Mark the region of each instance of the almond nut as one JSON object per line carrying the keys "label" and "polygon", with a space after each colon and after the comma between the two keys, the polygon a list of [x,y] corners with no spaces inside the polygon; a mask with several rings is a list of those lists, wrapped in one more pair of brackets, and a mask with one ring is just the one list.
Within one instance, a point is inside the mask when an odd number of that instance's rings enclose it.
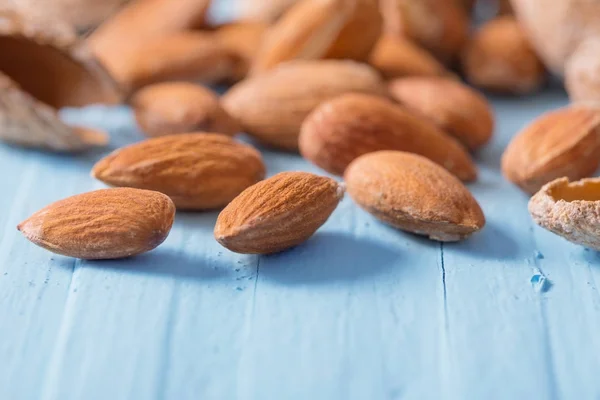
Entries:
{"label": "almond nut", "polygon": [[233,76],[238,65],[238,61],[235,55],[211,34],[202,32],[186,31],[163,36],[139,43],[122,54],[106,57],[101,54],[101,59],[112,74],[121,84],[132,90],[151,84],[166,81],[193,81],[211,84],[226,80]]}
{"label": "almond nut", "polygon": [[271,0],[267,1],[263,0],[241,0],[241,20],[256,21],[271,23],[275,21],[281,17],[292,5],[299,0]]}
{"label": "almond nut", "polygon": [[303,156],[318,166],[331,173],[341,175],[354,159],[364,154],[380,150],[398,150],[420,154],[439,164],[465,181],[475,180],[477,174],[475,166],[468,153],[461,144],[438,128],[432,123],[409,112],[400,106],[385,99],[363,94],[351,94],[343,95],[321,105],[305,120],[300,137],[300,151]]}
{"label": "almond nut", "polygon": [[529,203],[529,210],[535,222],[542,227],[572,242],[595,250],[600,251],[600,178],[588,178],[570,183],[568,178],[559,178],[547,184],[536,194],[532,197]]}
{"label": "almond nut", "polygon": [[600,161],[600,107],[582,104],[567,107],[547,113],[537,119],[515,136],[505,151],[502,158],[502,170],[505,177],[520,187],[526,192],[532,194],[538,191],[544,184],[561,177],[565,177],[575,180],[589,176],[598,168]]}
{"label": "almond nut", "polygon": [[319,227],[323,225],[335,209],[343,196],[343,187],[330,178],[302,172],[284,172],[256,184],[247,189],[232,201],[219,215],[214,231],[215,239],[225,247],[234,252],[253,254],[268,254],[282,251],[302,243],[312,236]]}
{"label": "almond nut", "polygon": [[88,129],[70,127],[60,120],[55,109],[38,101],[27,93],[23,91],[11,80],[0,72],[0,140],[16,145],[62,152],[76,152],[99,146],[105,146],[109,140],[105,133]]}
{"label": "almond nut", "polygon": [[222,107],[216,94],[208,89],[192,83],[180,82],[166,82],[147,86],[135,93],[130,102],[134,110],[136,120],[141,129],[147,136],[156,137],[171,134],[199,131],[204,131],[234,135],[240,131],[239,125]]}
{"label": "almond nut", "polygon": [[540,88],[546,78],[545,68],[533,49],[515,18],[510,16],[496,18],[484,24],[475,34],[466,47],[463,58],[463,70],[468,81],[475,86],[497,92],[521,94],[533,92]]}
{"label": "almond nut", "polygon": [[323,61],[310,61],[296,60],[284,64],[264,73],[245,80],[232,87],[222,98],[222,103],[227,112],[239,121],[244,131],[267,145],[286,150],[297,150],[300,128],[305,117],[322,102],[345,92],[360,92],[387,95],[387,91],[377,72],[368,66],[350,61],[327,60]]}
{"label": "almond nut", "polygon": [[445,242],[462,240],[483,228],[485,224],[485,218],[480,206],[468,190],[459,180],[435,163],[419,155],[395,151],[381,151],[364,155],[352,162],[346,171],[344,177],[349,195],[357,204],[380,220],[399,229],[428,237],[432,239]]}
{"label": "almond nut", "polygon": [[229,137],[220,134],[198,133],[189,133],[151,139],[119,149],[98,162],[92,170],[92,176],[112,186],[125,186],[158,191],[170,196],[178,208],[196,210],[220,208],[227,204],[245,189],[264,178],[265,168],[260,153],[251,147],[235,141]]}
{"label": "almond nut", "polygon": [[407,76],[440,76],[449,74],[446,68],[424,49],[407,38],[387,34],[381,36],[370,56],[369,64],[381,72],[385,79],[390,79]]}
{"label": "almond nut", "polygon": [[263,45],[254,61],[252,72],[266,71],[283,62],[295,59],[313,59],[330,58],[366,60],[369,55],[381,32],[382,22],[377,0],[300,0],[268,31]]}
{"label": "almond nut", "polygon": [[494,127],[494,118],[492,108],[484,96],[469,87],[457,81],[435,77],[410,77],[391,81],[388,85],[392,97],[406,107],[432,121],[439,127],[449,133],[471,150],[475,150],[486,144],[491,138]]}
{"label": "almond nut", "polygon": [[133,256],[152,250],[161,244],[168,235],[174,220],[175,208],[171,200],[165,195],[155,192],[137,189],[120,188],[94,191],[70,197],[52,204],[37,212],[17,227],[31,242],[52,252],[71,257],[86,259],[112,259]]}

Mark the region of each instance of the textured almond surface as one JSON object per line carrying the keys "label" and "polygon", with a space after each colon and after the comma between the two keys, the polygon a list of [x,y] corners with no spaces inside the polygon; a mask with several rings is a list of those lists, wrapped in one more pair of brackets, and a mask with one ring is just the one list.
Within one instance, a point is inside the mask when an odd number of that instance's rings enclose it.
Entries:
{"label": "textured almond surface", "polygon": [[348,168],[344,176],[348,193],[357,204],[380,220],[397,228],[441,241],[456,241],[461,240],[482,229],[485,224],[485,218],[479,205],[469,191],[459,180],[435,163],[419,155],[395,151],[381,151],[362,156],[354,161]]}
{"label": "textured almond surface", "polygon": [[204,133],[190,133],[151,139],[117,150],[98,162],[93,168],[92,176],[110,185],[117,186],[125,186],[158,191],[170,196],[178,208],[189,209],[209,209],[223,207],[245,189],[264,178],[265,168],[260,153],[250,146],[235,141],[225,135]]}
{"label": "textured almond surface", "polygon": [[408,76],[439,76],[449,74],[443,65],[432,56],[429,52],[407,38],[387,34],[381,36],[369,58],[369,63],[375,68],[382,73],[385,78],[389,79]]}
{"label": "textured almond surface", "polygon": [[83,259],[110,259],[134,256],[154,249],[166,239],[174,220],[175,208],[171,200],[166,196],[157,192],[125,188],[117,188],[94,191],[70,197],[52,204],[37,212],[17,226],[24,236],[37,245],[58,254]]}
{"label": "textured almond surface", "polygon": [[300,152],[306,158],[327,171],[339,175],[343,174],[348,164],[361,155],[380,150],[397,150],[420,154],[436,162],[465,181],[475,180],[477,174],[475,166],[465,148],[458,142],[425,119],[414,115],[402,107],[387,100],[364,94],[346,94],[319,106],[304,122],[300,139]]}
{"label": "textured almond surface", "polygon": [[600,162],[600,107],[592,105],[575,105],[547,113],[540,117],[514,137],[502,156],[502,170],[505,177],[510,181],[518,185],[525,191],[532,194],[539,190],[546,183],[561,177],[565,177],[575,180],[589,176],[595,172]]}
{"label": "textured almond surface", "polygon": [[142,130],[147,136],[155,137],[171,134],[198,131],[204,131],[234,135],[240,131],[239,125],[221,106],[218,96],[210,90],[196,84],[183,82],[166,82],[147,86],[135,93],[130,102],[134,109],[136,121]]}
{"label": "textured almond surface", "polygon": [[521,94],[535,91],[542,85],[546,78],[545,68],[531,46],[522,29],[513,16],[506,16],[497,18],[486,23],[476,32],[464,51],[463,62],[463,70],[468,81],[473,85],[493,91]]}
{"label": "textured almond surface", "polygon": [[409,109],[425,117],[456,138],[471,150],[476,150],[488,142],[491,138],[494,127],[494,117],[492,108],[483,95],[463,84],[452,80],[434,77],[414,77],[399,79],[392,81],[387,85],[393,98]]}
{"label": "textured almond surface", "polygon": [[398,36],[405,36],[415,41],[433,53],[441,60],[445,62],[450,62],[454,60],[463,46],[468,36],[469,26],[469,21],[465,10],[453,1],[449,0],[381,0],[381,6],[385,21],[385,32]]}
{"label": "textured almond surface", "polygon": [[377,72],[368,66],[350,61],[303,61],[299,60],[286,63],[272,70],[240,82],[229,90],[222,99],[222,103],[227,112],[239,121],[244,131],[268,145],[288,150],[296,150],[298,146],[298,137],[303,119],[320,103],[340,94],[348,92],[361,92],[385,95],[387,91]]}
{"label": "textured almond surface", "polygon": [[232,201],[219,215],[214,232],[216,240],[230,250],[238,253],[267,254],[282,251],[306,241],[329,217],[343,197],[343,189],[337,182],[329,178],[302,172],[285,172],[276,175],[249,188]]}
{"label": "textured almond surface", "polygon": [[38,101],[27,93],[23,91],[7,77],[0,72],[0,140],[20,146],[38,148],[62,152],[76,152],[99,146],[105,146],[108,142],[108,136],[104,133],[82,128],[74,128],[67,125],[60,120],[55,109]]}
{"label": "textured almond surface", "polygon": [[133,90],[149,84],[167,81],[197,81],[205,83],[215,83],[225,80],[234,75],[237,64],[236,56],[211,34],[200,32],[186,31],[163,36],[151,40],[147,40],[116,56],[107,57],[100,55],[102,60],[108,69],[121,84]]}
{"label": "textured almond surface", "polygon": [[570,183],[568,178],[560,178],[547,184],[537,193],[531,199],[529,203],[529,210],[535,222],[542,227],[572,242],[600,251],[600,178],[589,178]]}
{"label": "textured almond surface", "polygon": [[90,53],[84,44],[69,27],[54,21],[50,24],[45,19],[25,18],[12,12],[0,10],[0,71],[16,82],[21,88],[40,101],[55,108],[76,107],[97,103],[115,104],[121,101],[123,95],[114,80]]}
{"label": "textured almond surface", "polygon": [[267,70],[285,61],[296,59],[309,59],[334,58],[364,60],[368,57],[381,32],[382,21],[377,0],[300,0],[268,31],[263,45],[254,62],[253,68],[254,72]]}

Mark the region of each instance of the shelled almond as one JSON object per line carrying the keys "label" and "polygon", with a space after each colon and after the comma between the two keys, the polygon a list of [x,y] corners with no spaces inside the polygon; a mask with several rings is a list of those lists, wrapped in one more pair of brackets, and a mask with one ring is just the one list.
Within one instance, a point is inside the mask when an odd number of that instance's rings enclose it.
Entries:
{"label": "shelled almond", "polygon": [[238,120],[244,131],[267,145],[284,150],[298,150],[298,137],[302,123],[307,115],[321,103],[338,95],[349,92],[362,92],[385,96],[388,92],[377,72],[367,65],[349,61],[332,60],[316,61],[295,60],[281,65],[272,70],[247,79],[233,86],[222,98],[223,106],[228,113]]}
{"label": "shelled almond", "polygon": [[73,196],[49,205],[37,212],[20,224],[18,228],[28,240],[52,252],[71,257],[86,259],[113,259],[134,256],[152,250],[161,244],[169,234],[175,216],[175,208],[171,200],[161,193],[138,189],[119,188],[100,190]]}
{"label": "shelled almond", "polygon": [[214,231],[216,240],[229,250],[240,253],[261,254],[276,253],[300,244],[312,236],[318,228],[324,224],[342,199],[344,191],[341,185],[332,179],[304,172],[285,172],[276,175],[247,189],[232,201],[219,215]]}
{"label": "shelled almond", "polygon": [[592,175],[600,164],[600,107],[593,104],[582,104],[570,106],[544,114],[522,130],[518,135],[514,137],[502,156],[502,171],[506,178],[517,185],[526,192],[532,194],[536,192],[545,184],[557,178],[565,177],[575,180]]}
{"label": "shelled almond", "polygon": [[364,154],[380,150],[396,150],[416,153],[429,158],[465,181],[473,181],[477,175],[477,170],[465,148],[453,138],[425,119],[414,115],[400,106],[388,100],[365,94],[350,94],[343,95],[321,105],[305,120],[300,137],[300,152],[307,159],[330,173],[341,175],[353,160]]}
{"label": "shelled almond", "polygon": [[115,151],[97,163],[92,170],[92,176],[112,186],[124,186],[159,191],[169,196],[178,208],[190,210],[199,210],[219,208],[226,205],[245,189],[264,178],[265,168],[260,153],[250,146],[235,141],[224,135],[208,133],[189,133],[150,139]]}
{"label": "shelled almond", "polygon": [[204,131],[234,135],[240,131],[239,124],[222,108],[217,94],[208,89],[196,84],[183,82],[169,82],[147,86],[135,93],[130,102],[133,107],[138,125],[147,136],[153,137],[197,131]]}
{"label": "shelled almond", "polygon": [[486,144],[491,138],[494,128],[494,117],[492,108],[484,96],[467,86],[457,81],[435,77],[409,77],[391,81],[388,85],[389,90],[393,98],[409,109],[430,120],[443,130],[451,134],[471,150],[475,150]]}
{"label": "shelled almond", "polygon": [[480,206],[468,190],[457,178],[435,163],[421,156],[397,151],[381,151],[363,155],[352,162],[345,172],[344,177],[349,195],[357,204],[380,220],[399,229],[425,236],[435,240],[446,242],[462,240],[482,229],[485,224],[485,218]]}

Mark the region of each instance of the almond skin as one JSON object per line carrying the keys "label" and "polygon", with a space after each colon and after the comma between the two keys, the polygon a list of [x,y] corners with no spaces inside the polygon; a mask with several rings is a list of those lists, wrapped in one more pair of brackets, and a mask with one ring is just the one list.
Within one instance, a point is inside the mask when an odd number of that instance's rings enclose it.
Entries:
{"label": "almond skin", "polygon": [[358,157],[347,169],[344,177],[349,195],[357,204],[380,220],[399,229],[428,237],[435,240],[446,242],[462,240],[483,228],[485,224],[485,218],[480,206],[468,190],[458,179],[435,163],[419,155],[395,151],[381,151]]}
{"label": "almond skin", "polygon": [[125,186],[159,191],[171,197],[178,208],[193,210],[213,209],[223,207],[245,189],[264,178],[265,168],[260,153],[250,146],[239,143],[224,135],[207,133],[189,133],[151,139],[119,149],[98,162],[92,170],[92,176],[112,186]]}
{"label": "almond skin", "polygon": [[152,250],[161,244],[169,234],[175,216],[175,206],[169,198],[161,193],[144,190],[124,188],[117,188],[94,191],[70,197],[52,204],[35,213],[17,227],[31,242],[54,253],[81,259],[113,259],[134,256]]}
{"label": "almond skin", "polygon": [[382,20],[377,0],[301,0],[290,8],[276,24],[270,28],[266,35],[264,42],[254,61],[252,69],[253,73],[264,71],[270,69],[283,62],[295,59],[313,59],[330,58],[363,60],[367,59],[381,32],[382,26]]}
{"label": "almond skin", "polygon": [[312,61],[296,60],[283,64],[272,70],[245,80],[232,87],[222,98],[222,103],[227,112],[239,121],[244,131],[267,145],[284,150],[297,150],[300,128],[305,117],[322,102],[346,92],[362,92],[383,95],[388,95],[385,86],[376,71],[366,65],[350,61],[329,60],[325,61]]}
{"label": "almond skin", "polygon": [[237,122],[222,108],[218,96],[210,90],[196,84],[183,82],[167,82],[147,86],[136,93],[131,100],[137,122],[142,131],[149,137],[156,137],[165,135],[198,131],[205,131],[233,135],[241,131]]}
{"label": "almond skin", "polygon": [[342,175],[349,164],[358,157],[364,154],[380,150],[395,150],[416,153],[424,156],[443,166],[462,180],[469,181],[476,179],[477,174],[476,167],[464,147],[458,142],[425,119],[414,115],[402,107],[387,100],[368,95],[349,93],[321,105],[305,120],[300,137],[300,151],[303,156],[318,166],[333,174]]}
{"label": "almond skin", "polygon": [[600,106],[580,104],[567,107],[544,114],[522,130],[511,142],[505,151],[502,158],[502,170],[505,177],[526,192],[532,194],[538,191],[544,184],[561,177],[565,177],[575,180],[592,175],[598,167],[600,162]]}
{"label": "almond skin", "polygon": [[310,238],[319,227],[323,225],[335,209],[343,196],[343,187],[333,179],[303,172],[285,172],[276,175],[247,189],[232,201],[220,214],[217,220],[214,232],[216,240],[225,247],[234,252],[250,254],[267,254],[279,252],[300,244]]}
{"label": "almond skin", "polygon": [[529,211],[535,222],[542,227],[572,242],[600,252],[600,178],[587,178],[571,183],[568,178],[560,178],[547,184],[537,193],[531,199],[529,203]]}
{"label": "almond skin", "polygon": [[438,61],[429,52],[407,38],[386,34],[381,36],[369,58],[369,63],[380,72],[387,79],[409,76],[441,76],[449,74],[445,67]]}
{"label": "almond skin", "polygon": [[539,89],[547,78],[544,66],[531,46],[522,29],[514,17],[505,16],[496,18],[482,25],[467,45],[463,55],[463,70],[468,82],[475,86],[500,93],[525,94],[533,92]]}
{"label": "almond skin", "polygon": [[388,85],[389,91],[393,98],[409,109],[419,114],[433,122],[440,128],[449,133],[471,150],[476,150],[483,146],[491,139],[494,127],[494,117],[492,108],[484,96],[468,86],[453,80],[435,77],[410,77],[391,81]]}
{"label": "almond skin", "polygon": [[141,42],[119,55],[101,59],[112,74],[122,85],[133,91],[147,85],[167,81],[192,81],[210,84],[219,83],[233,76],[238,63],[236,56],[211,34],[203,32],[187,31],[163,36]]}

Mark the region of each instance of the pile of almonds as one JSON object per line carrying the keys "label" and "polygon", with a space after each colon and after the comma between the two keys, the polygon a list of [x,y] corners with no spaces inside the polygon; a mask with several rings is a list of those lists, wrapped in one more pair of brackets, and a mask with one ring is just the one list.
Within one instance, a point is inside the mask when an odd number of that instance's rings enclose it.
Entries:
{"label": "pile of almonds", "polygon": [[[58,118],[59,107],[124,102],[133,108],[137,124],[148,139],[116,150],[99,161],[92,169],[91,176],[115,188],[81,194],[53,203],[17,226],[30,241],[55,253],[87,259],[106,259],[133,256],[153,249],[167,239],[176,211],[221,210],[214,229],[215,240],[234,252],[254,254],[282,252],[307,240],[326,222],[346,193],[360,207],[391,227],[444,242],[464,240],[485,227],[485,214],[465,184],[477,180],[477,168],[471,155],[491,141],[495,125],[493,109],[482,93],[460,81],[460,76],[479,89],[521,96],[539,90],[546,78],[546,68],[507,1],[497,2],[491,19],[470,33],[474,1],[450,0],[240,0],[238,20],[215,26],[206,18],[211,0],[114,0],[95,12],[111,16],[98,25],[98,16],[83,12],[87,0],[80,0],[81,11],[57,7],[49,22],[26,1],[17,1],[11,10],[0,10],[0,139],[12,144],[72,153],[107,144],[107,135],[89,128],[68,126]],[[600,249],[596,218],[600,211],[600,183],[596,178],[569,183],[593,174],[600,162],[600,105],[576,104],[541,116],[514,138],[501,159],[505,177],[533,196],[529,209],[538,224],[574,242]],[[243,131],[253,142],[276,151],[296,152],[330,175],[343,177],[343,183],[330,177],[301,172],[284,172],[268,178],[260,150],[233,138]],[[231,85],[222,96],[203,85]],[[92,32],[79,37],[76,29]]]}

